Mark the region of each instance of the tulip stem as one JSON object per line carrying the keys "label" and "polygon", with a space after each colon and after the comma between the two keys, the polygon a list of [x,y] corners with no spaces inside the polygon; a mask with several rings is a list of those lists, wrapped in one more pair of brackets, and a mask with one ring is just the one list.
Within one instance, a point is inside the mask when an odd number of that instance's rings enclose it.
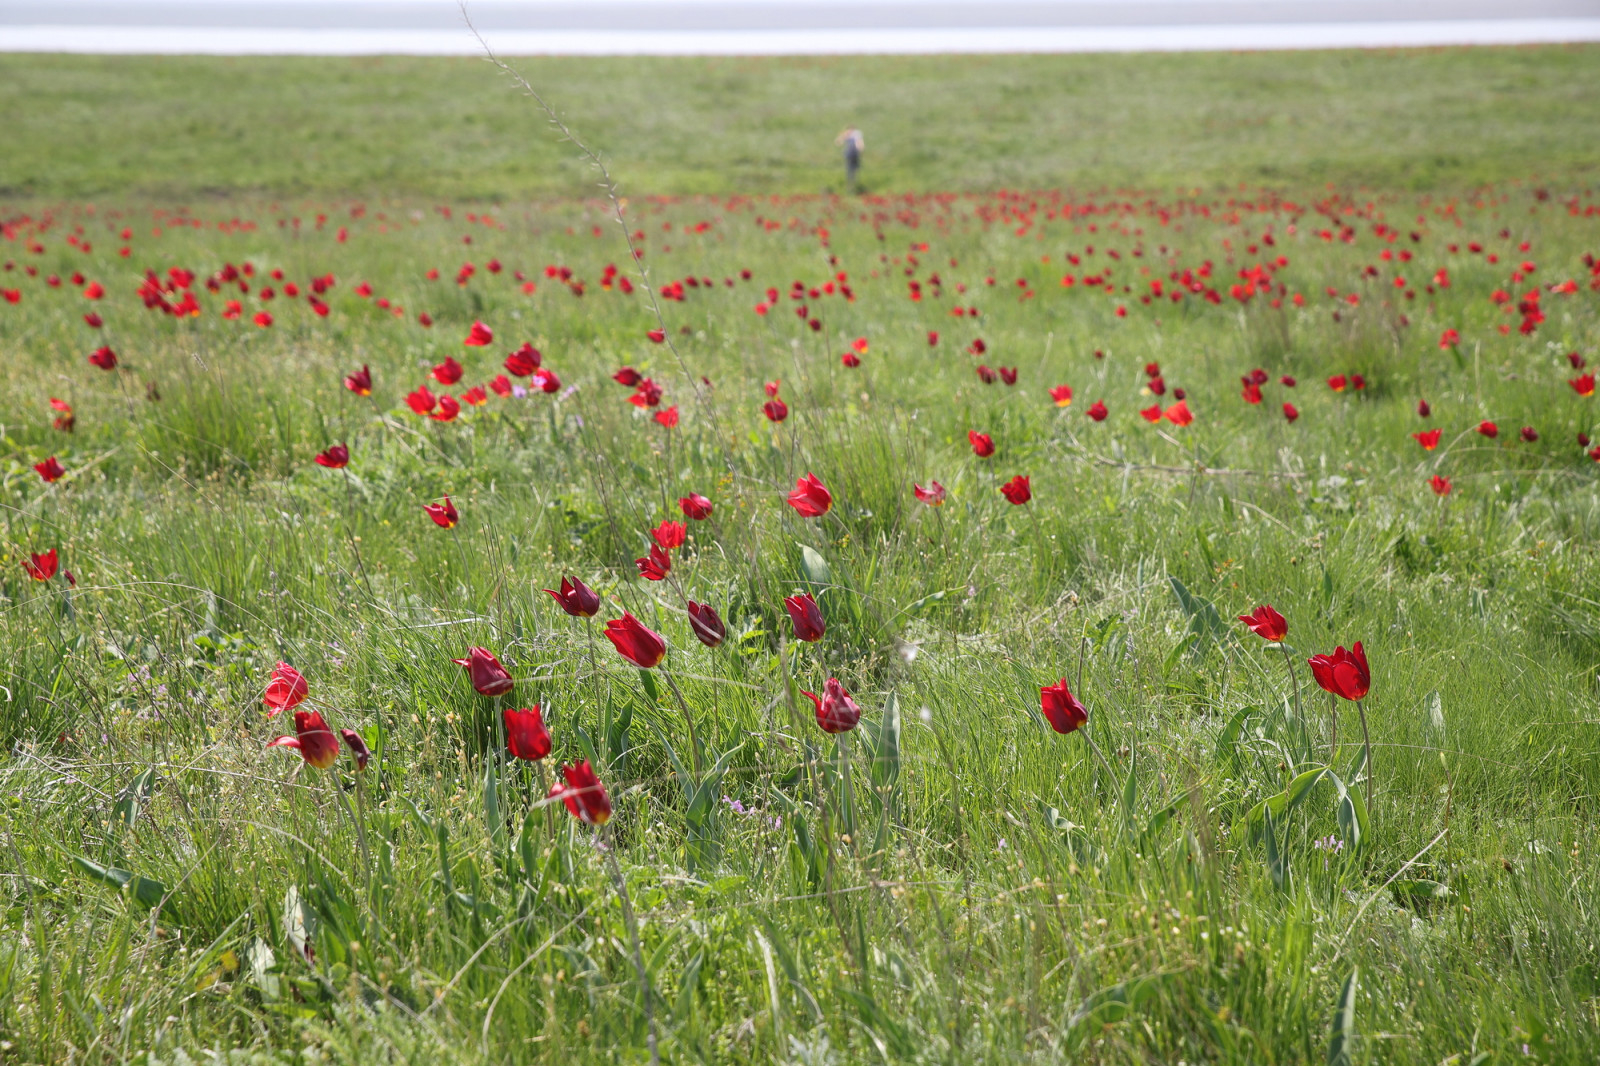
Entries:
{"label": "tulip stem", "polygon": [[359,541],[354,532],[354,502],[351,478],[347,466],[340,469],[345,481],[347,509],[346,514],[347,533],[358,569],[371,600],[377,601],[360,552]]}
{"label": "tulip stem", "polygon": [[595,637],[593,632],[594,624],[592,616],[586,616],[585,621],[592,680],[595,692],[596,721],[598,725],[601,703],[601,680],[597,657]]}
{"label": "tulip stem", "polygon": [[1373,771],[1370,739],[1363,700],[1356,700],[1363,735],[1364,761],[1364,769],[1366,781],[1367,805],[1369,816],[1373,808]]}
{"label": "tulip stem", "polygon": [[1304,730],[1305,725],[1301,705],[1301,700],[1297,677],[1294,670],[1293,662],[1290,656],[1287,646],[1280,641],[1279,646],[1284,656],[1288,672],[1291,679],[1296,717],[1299,721],[1301,729]]}
{"label": "tulip stem", "polygon": [[1329,765],[1333,766],[1336,761],[1338,744],[1337,737],[1337,704],[1334,696],[1330,691],[1328,698],[1330,713],[1330,750]]}
{"label": "tulip stem", "polygon": [[[1123,805],[1121,790],[1115,788],[1117,776],[1099,746],[1094,742],[1086,728],[1080,731],[1111,783],[1119,808]],[[1131,817],[1130,811],[1122,811],[1125,823],[1129,821]]]}
{"label": "tulip stem", "polygon": [[696,775],[700,775],[703,770],[702,752],[694,721],[686,701],[671,674],[663,667],[661,671],[662,675],[666,680],[679,705],[687,725]]}
{"label": "tulip stem", "polygon": [[659,1066],[660,1058],[654,1014],[652,985],[643,961],[637,922],[632,906],[625,879],[615,852],[614,844],[601,839],[602,834],[597,832],[596,842],[606,856],[630,939],[630,947],[640,986],[647,1026],[647,1040],[651,1066]]}

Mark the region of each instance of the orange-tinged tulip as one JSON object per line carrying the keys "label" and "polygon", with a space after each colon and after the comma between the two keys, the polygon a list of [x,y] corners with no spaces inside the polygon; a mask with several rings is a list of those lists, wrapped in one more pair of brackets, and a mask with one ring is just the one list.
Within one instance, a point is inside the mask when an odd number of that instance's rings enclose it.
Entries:
{"label": "orange-tinged tulip", "polygon": [[296,749],[306,763],[318,769],[329,769],[337,760],[340,746],[337,738],[317,711],[297,710],[294,712],[296,736],[281,736],[268,743],[267,747],[282,747]]}

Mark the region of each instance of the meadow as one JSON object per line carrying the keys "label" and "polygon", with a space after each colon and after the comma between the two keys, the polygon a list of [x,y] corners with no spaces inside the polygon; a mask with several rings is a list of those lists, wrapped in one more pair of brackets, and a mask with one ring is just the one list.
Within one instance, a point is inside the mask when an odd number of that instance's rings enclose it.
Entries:
{"label": "meadow", "polygon": [[[702,144],[715,167],[653,131],[730,93],[694,61],[521,64],[565,73],[550,97],[617,169],[620,200],[593,194],[594,171],[490,68],[445,61],[2,60],[18,151],[0,161],[0,515],[0,828],[0,1063],[139,1063],[1394,1063],[1591,1062],[1600,1043],[1600,707],[1600,434],[1592,365],[1600,356],[1600,210],[1593,148],[1579,141],[1600,50],[1576,48],[1365,54],[873,61],[809,121],[819,154],[745,168],[777,135],[755,109]],[[896,76],[936,69],[984,102],[1026,81],[1098,118],[1114,167],[1019,151],[1030,109],[931,117],[908,105],[868,127],[867,192],[822,193],[831,136]],[[1122,112],[1370,116],[1342,155],[1311,130],[1258,142],[1202,123],[1116,121],[1094,102],[1120,85]],[[464,110],[518,116],[480,172],[435,88],[455,84]],[[795,80],[838,80],[836,65],[738,63],[750,95],[792,106]],[[308,168],[293,135],[302,100],[318,100],[330,172]],[[202,116],[255,110],[285,125],[229,147]],[[41,122],[89,84],[82,138]],[[872,151],[918,135],[926,163]],[[1020,169],[962,169],[976,146]],[[1291,86],[1275,109],[1254,94],[1269,76]],[[1406,69],[1430,76],[1426,90],[1377,81]],[[365,103],[394,95],[381,127]]]}

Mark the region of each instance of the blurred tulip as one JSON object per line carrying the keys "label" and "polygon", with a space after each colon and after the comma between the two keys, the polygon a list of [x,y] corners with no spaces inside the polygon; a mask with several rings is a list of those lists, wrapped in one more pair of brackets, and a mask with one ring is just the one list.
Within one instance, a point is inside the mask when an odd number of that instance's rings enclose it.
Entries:
{"label": "blurred tulip", "polygon": [[824,635],[826,627],[820,608],[809,593],[801,593],[785,599],[784,604],[792,620],[794,634],[797,639],[808,642],[816,642]]}
{"label": "blurred tulip", "polygon": [[788,417],[788,406],[780,399],[774,398],[764,403],[762,409],[763,413],[768,420],[775,423],[780,423]]}
{"label": "blurred tulip", "polygon": [[43,553],[31,553],[28,559],[23,562],[23,566],[32,580],[46,582],[52,579],[58,571],[58,551],[53,548]]}
{"label": "blurred tulip", "polygon": [[285,710],[293,709],[308,696],[308,685],[304,677],[290,664],[280,661],[276,665],[264,692],[263,703],[271,709],[268,718],[274,717]]}
{"label": "blurred tulip", "polygon": [[452,386],[460,380],[464,372],[463,367],[452,357],[447,355],[443,361],[431,369],[430,376],[439,383],[446,386]]}
{"label": "blurred tulip", "polygon": [[588,760],[586,760],[574,766],[562,766],[560,772],[565,781],[554,783],[549,794],[550,798],[560,798],[572,816],[592,825],[601,826],[608,822],[612,814],[611,804],[604,788],[598,780]]}
{"label": "blurred tulip", "polygon": [[682,498],[678,501],[683,514],[691,520],[702,521],[710,517],[713,509],[711,501],[706,497],[692,492],[690,495]]}
{"label": "blurred tulip", "polygon": [[1453,487],[1450,479],[1441,475],[1434,475],[1430,480],[1429,484],[1435,494],[1442,497],[1448,495],[1452,492]]}
{"label": "blurred tulip", "polygon": [[327,468],[338,469],[346,467],[349,460],[348,446],[342,443],[331,446],[314,457],[314,462]]}
{"label": "blurred tulip", "polygon": [[1177,403],[1170,406],[1163,412],[1163,417],[1168,421],[1179,427],[1185,427],[1191,424],[1194,418],[1184,399],[1179,399]]}
{"label": "blurred tulip", "polygon": [[361,369],[345,377],[343,383],[345,388],[361,396],[370,396],[372,389],[372,379],[370,371],[367,365],[363,365]]}
{"label": "blurred tulip", "polygon": [[489,345],[493,340],[493,333],[492,329],[480,321],[474,321],[467,337],[463,342],[464,346],[480,347]]}
{"label": "blurred tulip", "polygon": [[640,575],[650,581],[663,581],[671,571],[670,554],[659,545],[652,545],[646,557],[636,558],[635,563]]}
{"label": "blurred tulip", "polygon": [[1433,451],[1439,443],[1442,435],[1442,429],[1435,428],[1431,430],[1413,433],[1413,437],[1425,451]]}
{"label": "blurred tulip", "polygon": [[471,647],[467,658],[450,660],[466,669],[473,687],[480,695],[494,697],[510,692],[514,687],[514,680],[491,652],[482,647]]}
{"label": "blurred tulip", "polygon": [[1102,422],[1108,417],[1108,410],[1103,401],[1097,400],[1086,412],[1087,416],[1092,420],[1096,422]]}
{"label": "blurred tulip", "polygon": [[1072,403],[1073,395],[1072,387],[1064,384],[1050,388],[1049,393],[1055,405],[1063,408],[1068,406]]}
{"label": "blurred tulip", "polygon": [[675,549],[682,546],[686,541],[687,528],[684,523],[668,521],[664,521],[651,532],[651,536],[660,547],[667,550]]}
{"label": "blurred tulip", "polygon": [[502,713],[508,752],[515,758],[527,761],[538,761],[548,756],[552,749],[552,741],[542,717],[541,706],[535,705],[529,709],[503,709]]}
{"label": "blurred tulip", "polygon": [[526,377],[531,375],[541,366],[542,356],[538,349],[533,348],[531,344],[526,342],[516,351],[508,354],[504,362],[505,371],[515,376]]}
{"label": "blurred tulip", "polygon": [[448,529],[452,528],[459,523],[459,514],[450,498],[446,496],[441,503],[424,504],[423,508],[430,518],[439,526]]}
{"label": "blurred tulip", "polygon": [[1031,499],[1030,477],[1018,475],[1001,487],[1001,492],[1012,505],[1022,505],[1028,503]]}
{"label": "blurred tulip", "polygon": [[1498,428],[1497,424],[1489,420],[1483,420],[1476,428],[1477,432],[1486,438],[1493,439],[1498,436]]}
{"label": "blurred tulip", "polygon": [[1269,605],[1260,605],[1249,615],[1237,617],[1239,621],[1244,622],[1251,631],[1266,641],[1276,643],[1284,641],[1287,633],[1287,621],[1276,609]]}
{"label": "blurred tulip", "polygon": [[941,506],[945,499],[947,492],[944,486],[936,480],[932,480],[929,488],[924,488],[919,484],[913,483],[914,497],[926,505],[932,507]]}
{"label": "blurred tulip", "polygon": [[51,456],[42,462],[34,464],[34,469],[45,482],[55,482],[64,476],[65,471],[55,456]]}
{"label": "blurred tulip", "polygon": [[108,346],[103,346],[92,352],[88,357],[88,362],[92,365],[105,371],[112,371],[118,364],[118,358],[115,352]]}
{"label": "blurred tulip", "polygon": [[425,416],[434,411],[438,404],[438,399],[425,385],[408,394],[406,400],[411,409],[418,415]]}
{"label": "blurred tulip", "polygon": [[992,437],[988,434],[980,433],[975,430],[968,430],[969,443],[975,455],[980,458],[987,458],[993,456],[996,450]]}

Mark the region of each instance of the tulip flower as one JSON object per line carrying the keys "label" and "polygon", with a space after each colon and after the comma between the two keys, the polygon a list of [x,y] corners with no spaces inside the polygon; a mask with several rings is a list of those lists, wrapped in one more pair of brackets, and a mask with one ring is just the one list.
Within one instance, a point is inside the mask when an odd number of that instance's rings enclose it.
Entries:
{"label": "tulip flower", "polygon": [[1284,416],[1288,422],[1292,423],[1298,419],[1300,413],[1296,407],[1291,403],[1285,402],[1282,406]]}
{"label": "tulip flower", "polygon": [[1594,396],[1596,389],[1596,382],[1595,375],[1591,373],[1586,373],[1568,381],[1569,385],[1578,395],[1586,398]]}
{"label": "tulip flower", "polygon": [[487,392],[483,386],[473,386],[462,393],[460,397],[461,402],[474,406],[484,405],[487,401]]}
{"label": "tulip flower", "polygon": [[1160,404],[1155,404],[1148,408],[1139,410],[1140,415],[1148,422],[1154,424],[1160,421],[1163,413]]}
{"label": "tulip flower", "polygon": [[595,615],[599,610],[600,602],[598,595],[580,580],[573,577],[563,577],[559,591],[545,589],[556,601],[569,616],[589,618]]}
{"label": "tulip flower", "polygon": [[1476,428],[1477,432],[1486,438],[1493,439],[1498,436],[1498,428],[1497,424],[1489,420],[1483,420]]}
{"label": "tulip flower", "polygon": [[345,745],[350,751],[357,773],[366,769],[371,757],[371,753],[362,736],[354,729],[342,728],[338,732]]}
{"label": "tulip flower", "polygon": [[308,696],[308,685],[304,677],[290,664],[280,661],[276,665],[264,692],[263,703],[271,709],[267,717],[273,717],[285,710],[293,709]]}
{"label": "tulip flower", "polygon": [[42,462],[34,464],[34,468],[41,478],[48,483],[55,482],[65,475],[65,471],[55,456],[51,456]]}
{"label": "tulip flower", "polygon": [[561,381],[554,371],[548,368],[541,368],[534,373],[533,384],[546,394],[553,394],[559,391],[561,387]]}
{"label": "tulip flower", "polygon": [[659,344],[664,342],[665,338],[665,334],[664,330],[658,329],[651,329],[647,331],[647,338],[653,343]]}
{"label": "tulip flower", "polygon": [[814,474],[808,472],[805,476],[798,480],[796,489],[786,498],[790,506],[803,517],[819,517],[827,513],[832,503],[832,494]]}
{"label": "tulip flower", "polygon": [[1348,383],[1348,378],[1344,375],[1335,375],[1328,378],[1328,385],[1332,391],[1339,392],[1345,391]]}
{"label": "tulip flower", "polygon": [[1108,417],[1108,410],[1103,401],[1097,400],[1086,412],[1087,416],[1092,420],[1096,422],[1102,422]]}
{"label": "tulip flower", "polygon": [[1419,417],[1423,418],[1427,418],[1431,416],[1431,407],[1425,399],[1419,399],[1416,410]]}
{"label": "tulip flower", "polygon": [[504,399],[513,395],[514,388],[509,378],[505,374],[500,374],[490,381],[488,388]]}
{"label": "tulip flower", "polygon": [[314,457],[314,461],[318,464],[328,468],[339,469],[346,467],[349,460],[348,446],[342,443],[331,446]]}
{"label": "tulip flower", "polygon": [[368,366],[364,364],[360,370],[344,377],[343,383],[345,388],[361,396],[370,396],[372,391],[372,378]]}
{"label": "tulip flower", "polygon": [[635,559],[635,563],[641,576],[650,581],[663,581],[671,571],[670,554],[659,545],[652,545],[647,556]]}
{"label": "tulip flower", "polygon": [[1085,725],[1089,716],[1087,708],[1069,690],[1066,679],[1062,678],[1057,684],[1040,688],[1041,711],[1052,728],[1060,734],[1070,734]]}
{"label": "tulip flower", "polygon": [[995,454],[995,446],[991,436],[974,430],[969,430],[968,435],[969,442],[975,455],[980,458],[988,458]]}
{"label": "tulip flower", "polygon": [[678,406],[674,405],[653,414],[654,420],[665,428],[669,429],[676,428],[680,422],[680,414]]}
{"label": "tulip flower", "polygon": [[282,747],[296,749],[306,763],[318,769],[329,769],[337,760],[340,746],[337,738],[317,711],[296,710],[294,713],[296,736],[281,736],[268,743],[268,748]]}
{"label": "tulip flower", "polygon": [[642,669],[655,668],[665,656],[666,646],[660,635],[649,629],[630,613],[625,611],[622,618],[608,621],[604,634],[612,643],[620,656]]}
{"label": "tulip flower", "polygon": [[1049,394],[1056,406],[1065,408],[1072,403],[1073,393],[1070,385],[1063,384],[1050,389]]}
{"label": "tulip flower", "polygon": [[463,342],[463,346],[481,347],[489,345],[493,340],[493,333],[492,329],[480,321],[474,321],[468,336]]}
{"label": "tulip flower", "polygon": [[811,692],[802,692],[815,704],[817,724],[826,732],[832,734],[844,733],[854,729],[859,722],[861,714],[859,707],[837,679],[830,677],[825,684],[822,698]]}
{"label": "tulip flower", "polygon": [[1012,505],[1022,505],[1028,503],[1031,499],[1030,478],[1019,474],[1002,486],[1000,491]]}
{"label": "tulip flower", "polygon": [[930,482],[930,487],[925,488],[918,484],[914,483],[913,488],[915,498],[926,505],[932,507],[941,506],[946,497],[947,491],[945,487],[936,480]]}
{"label": "tulip flower", "polygon": [[439,383],[446,386],[452,386],[462,378],[464,372],[463,368],[452,356],[446,356],[443,362],[433,367],[429,375]]}
{"label": "tulip flower", "polygon": [[538,761],[548,756],[552,749],[552,741],[543,719],[540,706],[535,704],[532,708],[517,709],[503,708],[502,715],[507,743],[507,751],[515,758],[527,761]]}
{"label": "tulip flower", "polygon": [[1539,436],[1534,427],[1528,426],[1523,426],[1520,431],[1520,436],[1523,441],[1527,443],[1532,443],[1537,441]]}
{"label": "tulip flower", "polygon": [[779,424],[786,419],[788,414],[788,409],[785,403],[780,399],[774,398],[764,403],[762,409],[763,413],[768,420]]}
{"label": "tulip flower", "polygon": [[423,509],[436,524],[443,528],[449,529],[455,527],[459,521],[459,514],[450,498],[446,496],[441,503],[424,504]]}
{"label": "tulip flower", "polygon": [[1276,609],[1269,605],[1260,605],[1250,615],[1238,616],[1238,620],[1245,623],[1252,632],[1268,642],[1280,643],[1285,639],[1287,632],[1287,621]]}
{"label": "tulip flower", "polygon": [[626,387],[634,387],[643,379],[636,369],[625,366],[612,375],[614,381]]}
{"label": "tulip flower", "polygon": [[707,497],[692,492],[690,495],[682,498],[678,501],[683,514],[691,520],[702,521],[710,517],[713,508],[711,502]]}
{"label": "tulip flower", "polygon": [[46,582],[52,579],[58,570],[58,551],[53,548],[43,553],[30,553],[29,559],[24,561],[22,565],[32,579],[41,582]]}
{"label": "tulip flower", "polygon": [[717,647],[726,639],[726,626],[711,605],[687,601],[686,605],[694,635],[707,647]]}
{"label": "tulip flower", "polygon": [[425,385],[408,394],[406,400],[413,411],[420,416],[426,416],[433,412],[438,404],[438,399]]}
{"label": "tulip flower", "polygon": [[1413,437],[1425,451],[1433,451],[1439,443],[1442,435],[1442,430],[1436,428],[1431,430],[1413,433]]}
{"label": "tulip flower", "polygon": [[841,363],[844,367],[853,369],[858,368],[861,364],[861,359],[854,351],[847,351],[840,356]]}
{"label": "tulip flower", "polygon": [[468,671],[472,686],[480,695],[494,697],[510,692],[514,687],[514,680],[491,652],[481,647],[472,647],[467,658],[450,660]]}
{"label": "tulip flower", "polygon": [[52,409],[59,413],[53,422],[53,428],[59,431],[73,432],[75,425],[75,416],[71,404],[57,398],[51,397],[49,403]]}
{"label": "tulip flower", "polygon": [[1429,484],[1435,494],[1442,497],[1449,495],[1452,491],[1453,487],[1449,478],[1441,475],[1434,475],[1430,480]]}
{"label": "tulip flower", "polygon": [[1168,421],[1179,427],[1185,427],[1193,423],[1193,415],[1183,398],[1176,403],[1167,408],[1163,413],[1163,417]]}
{"label": "tulip flower", "polygon": [[604,788],[598,780],[589,762],[586,760],[574,766],[561,766],[560,772],[565,781],[555,782],[549,793],[549,798],[560,798],[571,814],[582,821],[595,826],[603,825],[610,819],[612,812],[611,804]]}
{"label": "tulip flower", "polygon": [[540,367],[542,358],[541,353],[530,344],[525,342],[522,347],[508,355],[503,363],[507,372],[515,376],[524,377],[530,376]]}
{"label": "tulip flower", "polygon": [[92,365],[105,371],[112,371],[118,364],[118,355],[108,346],[104,346],[92,352],[88,357],[88,362]]}
{"label": "tulip flower", "polygon": [[684,523],[664,521],[651,532],[651,536],[660,547],[666,550],[671,550],[682,546],[685,542],[687,529]]}
{"label": "tulip flower", "polygon": [[1361,642],[1357,641],[1349,651],[1340,645],[1331,655],[1317,655],[1310,658],[1308,663],[1319,686],[1326,691],[1352,702],[1363,700],[1369,691],[1371,679],[1368,665]]}
{"label": "tulip flower", "polygon": [[795,637],[800,640],[808,642],[816,642],[824,635],[826,626],[820,608],[809,593],[801,593],[785,599],[784,604],[791,618]]}

